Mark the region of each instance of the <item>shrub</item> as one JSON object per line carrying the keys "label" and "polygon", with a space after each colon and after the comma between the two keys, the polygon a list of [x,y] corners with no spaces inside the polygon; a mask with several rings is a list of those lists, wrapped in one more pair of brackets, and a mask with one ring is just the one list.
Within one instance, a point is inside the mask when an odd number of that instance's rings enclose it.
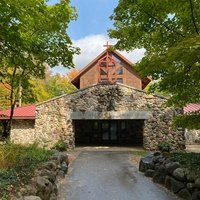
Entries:
{"label": "shrub", "polygon": [[27,182],[31,176],[33,171],[38,165],[40,163],[49,159],[52,153],[50,151],[40,148],[35,144],[29,146],[25,146],[9,143],[7,144],[0,145],[0,199],[9,199],[8,196],[9,193],[13,192],[14,188],[18,186]]}
{"label": "shrub", "polygon": [[59,140],[55,143],[53,148],[60,151],[66,151],[67,149],[67,145],[63,140]]}
{"label": "shrub", "polygon": [[157,147],[161,152],[165,152],[163,151],[169,152],[171,148],[171,146],[169,142],[165,140],[164,140],[158,144]]}

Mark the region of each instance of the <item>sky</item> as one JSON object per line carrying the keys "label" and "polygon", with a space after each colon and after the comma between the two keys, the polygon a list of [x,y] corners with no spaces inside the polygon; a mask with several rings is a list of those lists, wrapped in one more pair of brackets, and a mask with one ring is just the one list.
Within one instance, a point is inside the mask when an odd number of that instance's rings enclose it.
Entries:
{"label": "sky", "polygon": [[[81,54],[75,55],[73,61],[77,69],[81,69],[85,66],[103,51],[106,48],[102,46],[105,45],[107,41],[112,45],[116,44],[116,40],[108,38],[107,29],[113,28],[113,23],[109,18],[113,12],[114,8],[117,6],[118,0],[71,0],[71,5],[75,7],[77,11],[78,15],[78,20],[70,22],[69,27],[66,31],[70,37],[74,45],[75,46],[81,48]],[[143,57],[144,53],[144,49],[136,49],[133,51],[128,53],[126,52],[119,52],[132,62],[134,63],[138,61]],[[68,72],[69,70],[63,67],[59,66],[52,69],[53,73],[59,73],[64,74]],[[58,2],[58,0],[49,0],[48,4],[53,4]]]}

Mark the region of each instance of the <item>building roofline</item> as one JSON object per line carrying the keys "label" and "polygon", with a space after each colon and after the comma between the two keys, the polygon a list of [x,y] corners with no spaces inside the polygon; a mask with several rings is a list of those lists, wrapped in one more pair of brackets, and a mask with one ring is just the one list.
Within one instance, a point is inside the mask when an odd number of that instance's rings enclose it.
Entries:
{"label": "building roofline", "polygon": [[[78,82],[78,80],[83,73],[91,67],[92,67],[92,65],[100,59],[107,51],[108,50],[105,50],[100,54],[88,64],[71,80],[72,81],[70,82],[74,84],[77,80]],[[115,54],[125,62],[129,65],[132,66],[134,65],[132,62],[127,59],[121,54],[115,50],[110,51]],[[138,77],[140,75],[135,71],[137,73]],[[133,70],[135,69],[130,68]]]}

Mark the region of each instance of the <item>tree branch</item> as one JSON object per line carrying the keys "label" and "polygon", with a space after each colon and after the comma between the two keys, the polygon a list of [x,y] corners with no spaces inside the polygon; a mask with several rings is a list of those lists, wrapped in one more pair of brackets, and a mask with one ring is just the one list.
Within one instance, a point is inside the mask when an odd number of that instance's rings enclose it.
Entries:
{"label": "tree branch", "polygon": [[195,20],[194,15],[194,9],[193,5],[192,0],[189,0],[190,4],[191,14],[192,21],[196,32],[198,35],[199,33]]}
{"label": "tree branch", "polygon": [[152,15],[145,10],[139,5],[137,6],[140,7],[141,10],[150,17],[154,19],[155,20],[160,23],[160,25],[164,26],[166,29],[172,31],[178,35],[180,35],[180,36],[185,38],[186,36],[179,32],[171,28],[165,24],[157,18]]}

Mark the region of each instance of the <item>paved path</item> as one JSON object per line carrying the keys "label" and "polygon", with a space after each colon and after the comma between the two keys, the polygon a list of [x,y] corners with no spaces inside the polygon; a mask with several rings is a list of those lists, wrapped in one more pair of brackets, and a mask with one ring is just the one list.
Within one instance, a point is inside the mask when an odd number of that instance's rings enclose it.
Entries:
{"label": "paved path", "polygon": [[80,154],[71,166],[70,170],[61,187],[59,193],[59,200],[173,200],[177,198],[166,190],[155,184],[149,179],[143,176],[129,161],[130,152],[95,151],[86,151],[80,153]]}

